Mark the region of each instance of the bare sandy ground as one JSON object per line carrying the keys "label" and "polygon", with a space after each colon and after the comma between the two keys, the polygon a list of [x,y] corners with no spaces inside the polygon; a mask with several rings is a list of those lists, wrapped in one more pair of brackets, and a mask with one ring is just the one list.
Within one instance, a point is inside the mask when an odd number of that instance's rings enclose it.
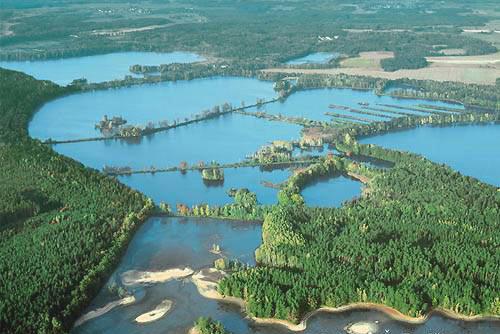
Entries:
{"label": "bare sandy ground", "polygon": [[[394,56],[393,52],[381,51],[374,52],[361,52],[359,57],[350,58],[340,61],[341,68],[319,69],[275,68],[263,70],[266,72],[273,72],[293,74],[343,74],[374,77],[388,79],[401,79],[405,78],[421,80],[450,81],[474,84],[479,84],[496,85],[496,79],[500,77],[500,52],[488,55],[472,56],[450,56],[428,57],[426,58],[430,64],[427,68],[400,70],[392,72],[387,72],[382,69],[380,65],[380,61]],[[458,50],[449,50],[447,51],[458,52]]]}
{"label": "bare sandy ground", "polygon": [[377,69],[381,69],[380,65],[380,61],[384,59],[393,58],[395,53],[388,51],[373,51],[371,52],[361,52],[358,57],[354,57],[343,60],[340,63],[341,66],[347,68],[360,68]]}
{"label": "bare sandy ground", "polygon": [[426,58],[428,62],[435,63],[456,64],[475,65],[496,64],[500,64],[500,52],[488,55],[472,56],[452,56],[428,57]]}
{"label": "bare sandy ground", "polygon": [[169,281],[175,279],[184,278],[193,274],[194,272],[191,268],[187,267],[182,269],[178,268],[163,270],[165,271],[150,272],[131,270],[123,273],[121,276],[122,283],[126,286],[134,285],[138,284],[161,283]]}
{"label": "bare sandy ground", "polygon": [[405,78],[421,80],[431,80],[443,82],[448,81],[477,84],[495,85],[496,79],[500,77],[500,69],[496,68],[465,67],[461,65],[453,66],[431,66],[426,68],[413,70],[400,70],[393,72],[388,72],[378,69],[350,68],[314,69],[299,69],[277,68],[267,69],[263,71],[267,72],[297,74],[327,74],[331,75],[340,74],[344,74],[362,76],[366,76],[389,79],[400,79]]}
{"label": "bare sandy ground", "polygon": [[87,321],[100,316],[110,311],[116,307],[122,305],[127,305],[131,304],[135,302],[135,297],[133,296],[128,296],[124,298],[116,301],[111,302],[100,308],[91,311],[83,315],[79,318],[78,318],[74,324],[74,328],[82,324]]}
{"label": "bare sandy ground", "polygon": [[173,25],[175,25],[171,23],[167,24],[159,25],[153,25],[135,28],[128,28],[103,30],[96,30],[92,31],[92,35],[110,35],[110,36],[123,34],[135,32],[141,32],[145,31],[152,30],[169,27]]}
{"label": "bare sandy ground", "polygon": [[377,324],[370,322],[359,322],[355,323],[345,327],[346,332],[350,334],[374,334],[378,331],[378,327]]}
{"label": "bare sandy ground", "polygon": [[135,318],[135,321],[139,323],[148,323],[159,319],[166,315],[171,309],[173,305],[173,301],[167,299],[163,301],[157,306],[152,310],[141,315]]}

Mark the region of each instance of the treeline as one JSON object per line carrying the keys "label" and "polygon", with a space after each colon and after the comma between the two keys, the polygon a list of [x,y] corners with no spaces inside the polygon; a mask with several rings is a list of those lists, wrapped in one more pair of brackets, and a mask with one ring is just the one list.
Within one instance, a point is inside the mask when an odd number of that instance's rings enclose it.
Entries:
{"label": "treeline", "polygon": [[[386,8],[368,9],[370,15],[358,15],[354,6],[341,6],[333,2],[323,1],[315,7],[311,7],[304,1],[294,3],[293,10],[281,10],[270,2],[254,1],[240,3],[228,0],[207,4],[200,4],[193,10],[181,9],[170,3],[155,4],[158,13],[149,13],[140,18],[103,20],[91,18],[97,13],[88,9],[61,6],[34,16],[27,16],[16,10],[6,11],[4,20],[17,23],[9,27],[14,33],[0,37],[2,47],[1,59],[41,59],[88,55],[122,51],[146,51],[165,52],[179,50],[187,50],[230,61],[241,61],[269,66],[274,63],[283,62],[313,52],[336,52],[352,56],[364,51],[394,51],[398,57],[415,59],[415,55],[423,56],[437,54],[441,48],[462,48],[469,54],[482,54],[494,52],[495,48],[488,42],[461,35],[458,26],[477,26],[487,22],[489,17],[478,15],[463,6],[434,11],[431,16],[425,12],[432,4],[426,3],[426,9],[416,10],[412,8]],[[163,24],[176,20],[171,17],[177,17],[181,24],[140,32],[124,33],[118,37],[93,35],[92,30],[129,28],[133,26]],[[371,8],[370,4],[360,4],[356,6]],[[29,47],[34,43],[38,45],[36,49]]]}
{"label": "treeline", "polygon": [[498,86],[488,85],[467,84],[455,82],[439,82],[427,80],[398,79],[400,80],[392,80],[387,86],[401,87],[408,86],[412,89],[406,89],[402,88],[391,92],[391,95],[402,97],[438,100],[453,101],[462,103],[467,107],[479,109],[481,108],[500,111],[500,90]]}
{"label": "treeline", "polygon": [[[347,133],[351,138],[370,136],[391,131],[395,131],[408,129],[426,125],[433,126],[445,126],[461,124],[485,124],[495,122],[500,122],[500,113],[496,112],[488,113],[475,113],[447,114],[443,113],[438,115],[434,114],[426,116],[414,116],[393,118],[389,121],[381,122],[373,122],[369,124],[353,124],[332,133],[330,140],[335,140],[337,144],[342,145],[338,140],[344,140]],[[354,152],[353,153],[358,154],[361,152]],[[356,144],[351,147],[356,147]]]}
{"label": "treeline", "polygon": [[271,207],[269,206],[260,205],[257,200],[256,194],[243,187],[242,189],[232,189],[228,192],[229,196],[234,198],[234,203],[227,204],[222,206],[211,206],[207,204],[200,204],[189,207],[187,205],[180,203],[176,205],[177,214],[183,216],[207,217],[218,218],[225,218],[245,220],[253,221],[263,219],[266,213],[270,211]]}
{"label": "treeline", "polygon": [[[323,88],[342,88],[365,89],[373,90],[377,94],[386,94],[387,88],[394,88],[389,94],[397,97],[427,99],[432,100],[439,100],[460,103],[464,104],[467,108],[481,111],[486,110],[500,111],[500,91],[497,85],[487,85],[467,84],[455,82],[440,82],[429,80],[402,79],[392,80],[362,76],[355,76],[343,74],[332,75],[322,74],[308,74],[306,75],[299,75],[297,82],[291,89],[292,92],[308,89]],[[269,78],[276,80],[286,77],[283,74],[270,76]]]}
{"label": "treeline", "polygon": [[0,69],[0,127],[0,189],[0,327],[3,333],[62,333],[70,329],[75,319],[98,291],[113,269],[132,234],[152,209],[152,202],[139,193],[124,186],[117,181],[86,168],[81,164],[60,155],[38,141],[30,139],[27,134],[27,123],[37,107],[50,99],[71,92],[73,88],[62,88],[46,81],[39,81],[18,72]]}
{"label": "treeline", "polygon": [[369,183],[370,191],[364,196],[339,209],[331,208],[306,208],[297,196],[281,192],[279,204],[265,217],[263,228],[263,243],[256,253],[257,267],[234,273],[219,284],[221,294],[240,297],[246,300],[247,310],[252,316],[284,319],[297,323],[304,314],[321,306],[336,307],[356,302],[369,302],[387,305],[411,316],[421,316],[435,308],[443,308],[466,315],[487,314],[500,315],[500,277],[498,266],[500,255],[497,250],[500,237],[495,231],[500,227],[500,196],[496,188],[460,174],[443,165],[435,164],[421,157],[370,145],[357,145],[355,141],[343,143],[345,149],[358,150],[361,154],[394,162],[396,166],[386,171],[374,171]]}
{"label": "treeline", "polygon": [[382,59],[380,63],[382,68],[386,71],[396,71],[402,69],[415,69],[427,67],[428,63],[425,57],[417,54],[402,54],[396,53],[393,58]]}

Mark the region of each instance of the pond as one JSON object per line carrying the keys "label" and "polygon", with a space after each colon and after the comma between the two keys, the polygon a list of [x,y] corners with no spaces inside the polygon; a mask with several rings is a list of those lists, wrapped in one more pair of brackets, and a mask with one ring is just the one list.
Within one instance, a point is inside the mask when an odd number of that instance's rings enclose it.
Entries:
{"label": "pond", "polygon": [[[400,112],[418,115],[427,115],[427,113],[406,109],[399,109],[391,106],[405,107],[419,109],[414,107],[420,104],[431,105],[441,107],[463,108],[462,106],[438,101],[430,101],[411,99],[400,99],[385,95],[379,96],[368,90],[338,89],[314,89],[298,91],[289,96],[284,102],[279,102],[266,105],[261,109],[273,114],[279,114],[287,116],[302,117],[319,121],[329,121],[333,118],[325,113],[333,113],[356,117],[372,121],[386,121],[393,117],[400,117]],[[383,115],[388,117],[363,114],[346,110],[348,108],[364,111],[370,113]]]}
{"label": "pond", "polygon": [[122,79],[127,75],[133,75],[129,70],[130,66],[135,64],[146,65],[155,65],[175,63],[188,63],[204,61],[203,57],[193,53],[185,52],[159,53],[149,52],[121,52],[99,55],[50,60],[30,61],[0,61],[0,67],[24,72],[38,79],[49,80],[61,85],[68,85],[75,79],[85,78],[90,82],[95,83],[117,79]]}
{"label": "pond", "polygon": [[306,55],[306,56],[295,59],[290,60],[286,62],[286,64],[291,65],[315,64],[326,64],[330,62],[330,61],[339,57],[340,55],[339,53],[331,52],[316,52],[318,53],[314,53]]}
{"label": "pond", "polygon": [[340,207],[344,201],[353,199],[361,195],[361,183],[354,179],[342,175],[338,175],[334,177],[326,177],[318,180],[308,185],[302,190],[301,194],[305,202],[308,206],[319,207]]}
{"label": "pond", "polygon": [[243,168],[230,168],[224,169],[224,183],[218,186],[207,185],[203,182],[200,171],[189,171],[184,174],[177,172],[173,172],[150,174],[138,174],[127,176],[120,176],[120,181],[142,192],[153,199],[157,203],[164,202],[169,204],[173,209],[177,203],[181,203],[190,206],[203,203],[205,204],[221,206],[228,203],[232,203],[233,199],[226,193],[232,188],[246,188],[255,193],[260,204],[275,204],[277,201],[277,189],[270,186],[272,185],[278,185],[283,182],[290,176],[291,172],[286,169],[278,169],[270,171],[261,170],[259,167],[247,167]]}
{"label": "pond", "polygon": [[500,125],[496,125],[475,125],[440,127],[432,127],[428,126],[361,139],[360,142],[374,144],[387,148],[408,151],[420,154],[435,162],[446,164],[465,175],[474,177],[482,181],[500,187]]}
{"label": "pond", "polygon": [[[94,310],[118,298],[109,292],[108,286],[115,284],[122,284],[123,274],[131,270],[148,271],[157,271],[188,266],[195,270],[211,266],[214,260],[221,256],[239,260],[245,263],[255,264],[253,254],[261,240],[261,225],[243,222],[187,218],[150,218],[139,230],[134,237],[119,265],[106,285],[85,312]],[[209,316],[223,323],[227,329],[236,334],[247,334],[294,333],[278,325],[258,325],[247,319],[237,305],[204,298],[199,293],[189,277],[166,282],[126,287],[128,291],[136,296],[136,302],[129,305],[119,306],[100,316],[87,321],[73,329],[71,333],[104,333],[108,334],[129,333],[145,334],[154,333],[186,333],[196,319],[201,316]],[[321,312],[309,318],[304,334],[337,333],[345,333],[344,328],[350,324],[362,321],[378,325],[380,333],[410,333],[414,334],[433,333],[462,334],[467,333],[494,334],[500,330],[500,322],[466,322],[448,319],[434,314],[426,323],[419,325],[410,325],[393,320],[387,315],[379,311],[354,309],[350,311],[334,313]],[[171,300],[173,305],[170,311],[158,320],[141,324],[134,321],[136,317],[153,309],[166,299]],[[210,252],[214,244],[220,245],[222,255],[217,255]]]}

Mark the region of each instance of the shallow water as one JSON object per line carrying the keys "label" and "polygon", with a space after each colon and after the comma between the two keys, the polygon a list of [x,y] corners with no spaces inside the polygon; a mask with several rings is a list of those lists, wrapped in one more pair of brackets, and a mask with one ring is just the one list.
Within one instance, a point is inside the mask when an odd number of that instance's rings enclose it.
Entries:
{"label": "shallow water", "polygon": [[313,64],[326,64],[330,61],[339,57],[340,55],[339,53],[321,52],[316,52],[318,53],[314,53],[295,59],[286,62],[286,64],[292,65]]}
{"label": "shallow water", "polygon": [[0,61],[0,67],[6,68],[23,72],[33,76],[38,79],[49,80],[61,85],[67,85],[75,79],[85,78],[90,82],[94,83],[118,79],[122,79],[127,75],[133,75],[129,70],[130,66],[135,64],[146,65],[155,65],[175,63],[191,63],[205,60],[203,57],[196,54],[185,52],[160,53],[148,52],[121,52],[100,55],[81,57],[67,58],[52,60],[28,61]]}
{"label": "shallow water", "polygon": [[360,143],[367,143],[379,145],[383,147],[413,152],[422,155],[435,162],[446,164],[465,175],[474,177],[482,181],[500,187],[500,125],[474,125],[443,127],[432,127],[428,126],[361,139]]}

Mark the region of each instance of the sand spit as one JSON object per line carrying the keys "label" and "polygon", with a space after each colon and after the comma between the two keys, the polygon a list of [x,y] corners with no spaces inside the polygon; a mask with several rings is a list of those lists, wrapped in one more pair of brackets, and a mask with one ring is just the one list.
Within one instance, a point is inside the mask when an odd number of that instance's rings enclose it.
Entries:
{"label": "sand spit", "polygon": [[124,272],[121,276],[122,283],[126,286],[141,284],[159,283],[163,283],[172,280],[186,277],[191,275],[195,272],[191,268],[187,267],[183,269],[178,268],[163,270],[165,271],[149,272],[143,271],[131,270]]}
{"label": "sand spit", "polygon": [[167,299],[163,301],[151,311],[145,313],[135,318],[135,321],[139,323],[148,323],[159,319],[166,315],[171,309],[173,305],[173,301]]}
{"label": "sand spit", "polygon": [[122,305],[127,305],[131,304],[135,302],[135,297],[133,296],[127,296],[125,298],[111,302],[100,308],[90,311],[79,318],[78,318],[74,324],[74,328],[82,324],[87,321],[100,316],[110,311],[116,307]]}
{"label": "sand spit", "polygon": [[219,281],[227,275],[225,272],[218,270],[214,268],[206,268],[194,274],[191,278],[197,289],[200,294],[206,298],[213,299],[225,299],[217,290],[217,286]]}

